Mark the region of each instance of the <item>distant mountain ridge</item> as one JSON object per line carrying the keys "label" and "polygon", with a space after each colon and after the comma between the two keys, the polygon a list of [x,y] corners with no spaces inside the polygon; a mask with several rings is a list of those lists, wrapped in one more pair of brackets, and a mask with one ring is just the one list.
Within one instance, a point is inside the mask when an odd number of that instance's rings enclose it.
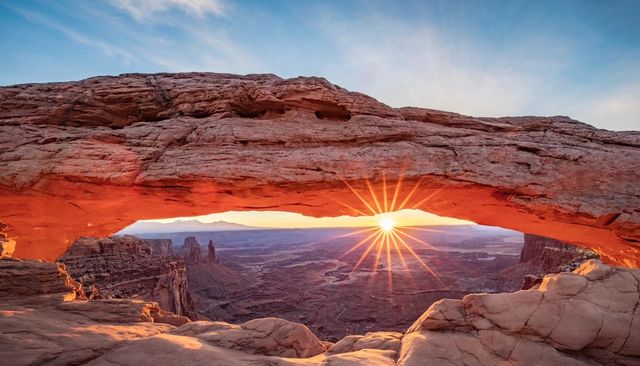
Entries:
{"label": "distant mountain ridge", "polygon": [[261,230],[266,228],[250,226],[223,221],[218,221],[209,223],[205,223],[198,220],[178,220],[171,223],[149,222],[138,222],[120,231],[119,234],[167,233],[186,232],[198,232],[221,231]]}

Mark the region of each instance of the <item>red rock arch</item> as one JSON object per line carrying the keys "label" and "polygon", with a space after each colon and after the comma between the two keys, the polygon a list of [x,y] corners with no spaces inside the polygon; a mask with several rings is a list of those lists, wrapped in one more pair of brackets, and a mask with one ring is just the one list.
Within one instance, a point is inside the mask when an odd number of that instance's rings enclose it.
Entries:
{"label": "red rock arch", "polygon": [[0,221],[10,225],[7,234],[17,241],[16,256],[55,259],[76,236],[106,236],[140,219],[198,215],[231,210],[277,209],[317,216],[354,214],[335,199],[361,211],[367,210],[345,183],[364,193],[368,188],[366,178],[376,192],[383,192],[383,174],[391,185],[404,176],[403,197],[420,181],[411,203],[429,212],[556,238],[598,250],[609,263],[637,267],[640,263],[640,133],[603,131],[565,117],[474,118],[446,112],[414,108],[393,109],[359,93],[349,92],[319,78],[281,79],[272,75],[191,74],[129,75],[95,78],[78,82],[22,85],[0,88]]}

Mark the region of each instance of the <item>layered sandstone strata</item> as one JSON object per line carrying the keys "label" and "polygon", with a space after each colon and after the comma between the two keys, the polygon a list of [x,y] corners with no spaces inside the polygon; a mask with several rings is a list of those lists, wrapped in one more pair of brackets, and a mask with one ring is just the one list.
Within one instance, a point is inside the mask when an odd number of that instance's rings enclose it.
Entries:
{"label": "layered sandstone strata", "polygon": [[517,273],[529,272],[524,277],[522,288],[527,289],[541,282],[545,274],[551,273],[568,272],[575,270],[583,263],[590,259],[599,259],[598,255],[594,252],[588,249],[577,247],[573,245],[553,239],[531,234],[524,234],[524,244],[521,253],[519,265],[514,267],[512,272]]}
{"label": "layered sandstone strata", "polygon": [[363,94],[348,91],[321,78],[282,79],[274,75],[236,75],[205,73],[102,76],[77,82],[19,85],[0,88],[0,218],[9,225],[9,236],[17,241],[16,256],[55,259],[79,236],[105,237],[140,219],[196,215],[231,210],[284,210],[317,216],[370,213],[344,182],[363,194],[370,186],[382,199],[385,177],[390,190],[403,177],[399,197],[405,197],[420,182],[407,206],[446,215],[550,237],[592,248],[607,262],[636,267],[640,264],[640,169],[640,133],[599,130],[566,117],[525,117],[479,118],[420,108],[391,108]]}
{"label": "layered sandstone strata", "polygon": [[133,236],[126,235],[122,237],[100,238],[82,238],[74,242],[59,260],[66,265],[72,277],[84,285],[92,298],[134,298],[158,302],[162,309],[194,318],[196,317],[193,303],[189,294],[185,262],[177,257],[156,255],[143,241]]}
{"label": "layered sandstone strata", "polygon": [[141,239],[145,244],[148,247],[152,250],[152,254],[163,256],[170,256],[174,254],[173,251],[172,241],[169,239]]}

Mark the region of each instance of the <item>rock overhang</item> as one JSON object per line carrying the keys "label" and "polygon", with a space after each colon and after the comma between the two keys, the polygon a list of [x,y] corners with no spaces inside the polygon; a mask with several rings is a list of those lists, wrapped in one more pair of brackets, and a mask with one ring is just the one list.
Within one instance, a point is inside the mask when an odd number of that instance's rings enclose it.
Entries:
{"label": "rock overhang", "polygon": [[599,130],[566,117],[525,117],[479,118],[420,108],[391,108],[367,96],[342,89],[321,78],[282,79],[273,75],[236,75],[205,73],[102,76],[77,82],[21,85],[0,88],[0,220],[10,225],[7,235],[17,241],[16,256],[54,259],[78,236],[107,236],[140,219],[198,215],[231,210],[284,210],[316,216],[358,215],[343,204],[366,214],[368,209],[351,191],[348,184],[364,195],[371,188],[380,195],[402,179],[401,197],[419,185],[410,204],[434,213],[551,237],[596,249],[608,263],[637,267],[640,263],[640,171],[640,133]]}

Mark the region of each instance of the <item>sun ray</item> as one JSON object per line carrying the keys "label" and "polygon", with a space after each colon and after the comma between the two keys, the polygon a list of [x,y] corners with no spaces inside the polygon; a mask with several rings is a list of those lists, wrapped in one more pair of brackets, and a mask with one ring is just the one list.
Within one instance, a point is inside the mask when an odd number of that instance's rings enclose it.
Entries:
{"label": "sun ray", "polygon": [[405,269],[410,281],[415,288],[416,284],[411,271],[404,257],[404,255],[397,242],[397,241],[393,235],[390,235],[391,242],[392,242],[396,252],[398,255]]}
{"label": "sun ray", "polygon": [[378,245],[378,249],[376,254],[375,261],[372,268],[373,272],[376,273],[380,262],[380,258],[383,250],[384,244],[384,240],[387,234],[389,233],[385,232],[384,232],[381,239],[379,239]]}
{"label": "sun ray", "polygon": [[398,210],[402,210],[409,201],[418,188],[424,178],[421,177],[416,184],[402,202],[398,208]]}
{"label": "sun ray", "polygon": [[345,207],[351,210],[360,215],[364,216],[368,216],[368,214],[364,213],[364,212],[354,208],[353,207],[342,202],[332,197],[328,196],[326,197]]}
{"label": "sun ray", "polygon": [[423,204],[431,199],[441,191],[441,189],[437,189],[429,195],[411,207],[412,209],[416,209],[420,207]]}
{"label": "sun ray", "polygon": [[371,251],[375,246],[378,239],[383,233],[384,232],[378,231],[376,236],[372,241],[368,248],[365,251],[359,258],[356,264],[352,270],[351,272],[354,272],[360,265],[366,257]]}
{"label": "sun ray", "polygon": [[371,231],[378,230],[380,229],[377,227],[370,227],[360,230],[359,230],[345,234],[340,235],[333,237],[334,239],[348,237],[364,233]]}
{"label": "sun ray", "polygon": [[376,215],[377,213],[369,203],[352,187],[346,180],[342,179],[343,183],[350,189],[363,204],[371,211],[372,215]]}
{"label": "sun ray", "polygon": [[355,245],[349,250],[342,255],[341,259],[342,259],[354,251],[361,246],[369,241],[373,236],[377,234],[379,235],[379,231],[376,231],[368,236],[364,239],[359,242]]}
{"label": "sun ray", "polygon": [[402,168],[400,168],[400,173],[398,176],[398,181],[396,182],[396,186],[393,192],[393,197],[391,200],[391,206],[388,210],[392,212],[395,211],[396,203],[398,199],[398,195],[400,194],[400,190],[402,187],[402,181],[404,178],[404,174],[406,170],[406,163],[402,163]]}
{"label": "sun ray", "polygon": [[[389,190],[392,183],[387,181],[387,173],[382,171],[382,192],[376,192],[372,183],[368,178],[364,178],[368,192],[361,194],[345,180],[341,178],[347,187],[373,216],[378,216],[378,226],[365,228],[337,236],[337,238],[360,235],[367,236],[351,247],[342,255],[341,259],[357,250],[362,249],[351,271],[352,273],[359,269],[367,258],[372,261],[371,270],[364,270],[369,272],[369,282],[380,280],[385,277],[378,269],[382,264],[386,264],[386,277],[390,299],[393,293],[394,263],[396,256],[399,260],[406,273],[413,286],[417,286],[408,259],[412,257],[411,265],[413,265],[413,260],[417,261],[424,270],[429,273],[438,284],[444,288],[449,288],[436,271],[414,249],[415,244],[420,244],[432,250],[438,250],[434,246],[408,232],[413,231],[436,232],[446,232],[441,230],[417,227],[396,227],[393,213],[407,208],[414,209],[419,208],[439,193],[440,189],[435,190],[425,197],[423,197],[416,202],[415,197],[420,191],[420,187],[423,182],[423,178],[418,179],[405,197],[401,198],[405,181],[405,167],[403,163],[391,196]],[[362,211],[334,199],[337,202],[355,212],[364,215]]]}
{"label": "sun ray", "polygon": [[406,236],[422,244],[430,249],[437,250],[439,250],[426,242],[412,235],[407,233],[400,230],[397,230],[397,232]]}
{"label": "sun ray", "polygon": [[388,199],[387,188],[386,175],[383,171],[382,173],[383,189],[383,198],[384,212],[388,212]]}
{"label": "sun ray", "polygon": [[378,210],[377,213],[379,214],[385,211],[382,210],[382,209],[374,189],[373,188],[370,182],[367,178],[365,178],[365,182],[369,190],[369,192],[374,202],[374,203]]}
{"label": "sun ray", "polygon": [[428,272],[432,274],[432,275],[442,286],[446,288],[447,287],[434,270],[424,261],[418,256],[408,243],[398,235],[394,232],[391,234],[395,236],[400,242],[414,257]]}
{"label": "sun ray", "polygon": [[391,257],[390,238],[389,240],[390,234],[387,233],[385,237],[385,245],[387,261],[387,271],[388,287],[390,295],[392,292],[392,273],[393,275],[392,269],[393,271]]}

